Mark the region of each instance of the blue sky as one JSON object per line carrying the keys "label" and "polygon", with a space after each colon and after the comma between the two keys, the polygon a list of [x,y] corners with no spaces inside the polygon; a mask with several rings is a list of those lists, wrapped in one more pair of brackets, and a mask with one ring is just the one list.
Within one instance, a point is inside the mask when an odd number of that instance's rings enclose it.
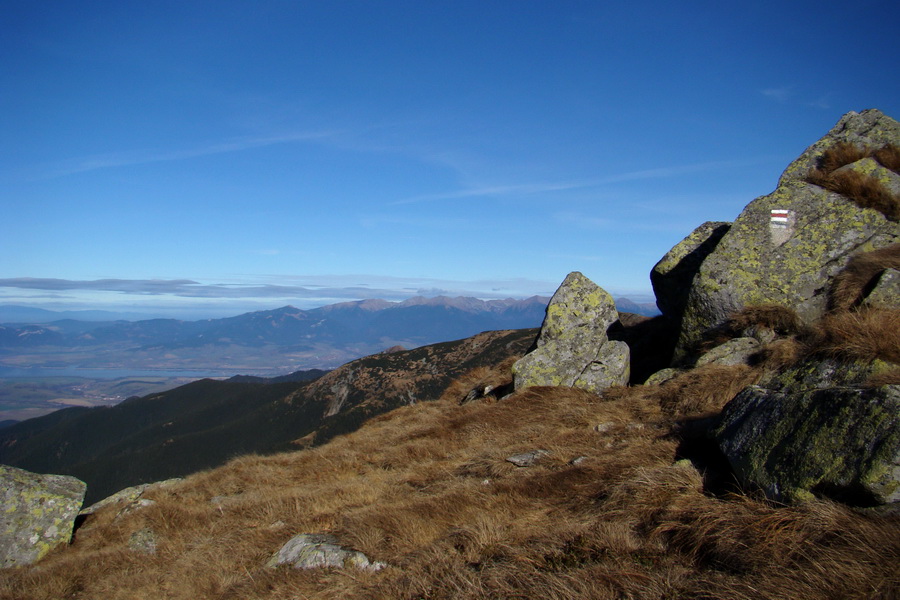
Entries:
{"label": "blue sky", "polygon": [[488,297],[550,295],[569,271],[578,270],[618,296],[645,298],[650,293],[649,270],[664,253],[704,220],[733,220],[751,199],[771,191],[785,166],[848,111],[875,108],[900,119],[896,2],[775,2],[425,1],[87,1],[0,0],[0,205],[4,230],[0,242],[0,304],[149,311],[169,315],[219,316],[291,303],[305,308],[348,299],[443,294]]}

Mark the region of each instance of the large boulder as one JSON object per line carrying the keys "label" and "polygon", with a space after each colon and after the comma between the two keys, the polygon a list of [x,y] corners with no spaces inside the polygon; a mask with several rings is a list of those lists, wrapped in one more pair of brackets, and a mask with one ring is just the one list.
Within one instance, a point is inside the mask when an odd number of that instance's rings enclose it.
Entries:
{"label": "large boulder", "polygon": [[683,240],[671,249],[653,268],[650,274],[651,283],[657,300],[657,305],[661,312],[668,317],[680,318],[684,310],[693,280],[706,257],[713,251],[721,239],[730,228],[731,224],[727,222],[706,222],[697,228]]}
{"label": "large boulder", "polygon": [[[900,224],[874,208],[863,208],[848,197],[807,180],[827,149],[841,143],[851,143],[873,150],[892,144],[900,146],[900,124],[876,110],[846,114],[827,135],[811,146],[785,170],[775,191],[750,203],[696,269],[686,299],[681,298],[684,283],[693,267],[683,276],[673,277],[673,283],[666,283],[664,275],[673,271],[680,255],[691,256],[691,248],[701,248],[710,235],[693,235],[676,247],[678,256],[661,261],[654,282],[660,308],[682,322],[676,358],[683,358],[707,330],[722,323],[729,315],[750,304],[777,304],[792,307],[804,321],[809,322],[822,315],[827,308],[829,289],[833,279],[854,255],[885,247],[900,241]],[[900,174],[874,165],[872,158],[863,158],[842,167],[873,176],[891,194],[900,184]]]}
{"label": "large boulder", "polygon": [[873,506],[897,503],[900,499],[900,386],[890,385],[876,388],[844,387],[804,388],[792,386],[777,389],[749,386],[723,408],[715,437],[741,483],[761,488],[770,498],[780,501],[802,501],[820,495],[862,506]]}
{"label": "large boulder", "polygon": [[625,385],[629,378],[629,348],[625,342],[609,340],[607,330],[619,320],[615,304],[609,294],[578,271],[569,274],[551,299],[534,350],[515,363],[513,369],[515,389],[533,386],[570,386],[598,392],[613,385]]}
{"label": "large boulder", "polygon": [[56,546],[70,542],[73,531],[75,519],[82,505],[87,485],[74,477],[58,475],[41,475],[0,464],[0,568],[33,564]]}

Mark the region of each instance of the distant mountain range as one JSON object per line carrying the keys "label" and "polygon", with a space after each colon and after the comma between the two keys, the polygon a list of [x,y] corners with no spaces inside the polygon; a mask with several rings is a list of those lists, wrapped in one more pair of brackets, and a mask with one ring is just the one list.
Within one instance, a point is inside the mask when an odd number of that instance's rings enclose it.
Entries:
{"label": "distant mountain range", "polygon": [[[0,324],[0,367],[14,368],[183,370],[271,375],[312,368],[331,369],[353,359],[396,346],[410,348],[468,337],[482,331],[539,327],[549,298],[536,296],[523,300],[480,300],[473,297],[415,297],[402,302],[371,300],[340,303],[309,310],[287,306],[273,310],[253,312],[229,318],[192,321],[167,319],[96,321],[66,318],[55,320],[53,311],[40,311],[37,321]],[[650,314],[656,309],[621,299],[623,311]],[[0,307],[0,316],[29,314],[21,307]]]}

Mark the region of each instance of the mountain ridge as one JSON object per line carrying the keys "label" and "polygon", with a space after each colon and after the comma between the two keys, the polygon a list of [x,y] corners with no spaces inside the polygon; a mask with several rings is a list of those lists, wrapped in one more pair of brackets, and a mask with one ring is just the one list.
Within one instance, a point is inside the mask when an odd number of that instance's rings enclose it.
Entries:
{"label": "mountain ridge", "polygon": [[[469,297],[417,297],[398,302],[373,299],[340,303],[307,310],[288,305],[219,319],[187,320],[157,318],[135,321],[118,320],[89,322],[63,318],[43,323],[0,324],[0,367],[79,368],[180,370],[242,373],[269,377],[306,369],[332,369],[351,360],[397,346],[409,348],[469,337],[483,331],[532,328],[541,325],[549,298],[534,296],[524,299],[483,300]],[[642,306],[624,301],[631,311],[640,310]]]}

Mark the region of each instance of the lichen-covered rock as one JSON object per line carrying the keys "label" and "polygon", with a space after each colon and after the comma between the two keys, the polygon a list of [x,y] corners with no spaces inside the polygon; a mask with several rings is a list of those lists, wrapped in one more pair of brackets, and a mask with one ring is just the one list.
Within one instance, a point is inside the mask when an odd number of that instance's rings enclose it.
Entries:
{"label": "lichen-covered rock", "polygon": [[[706,330],[720,324],[731,314],[747,305],[772,303],[790,307],[806,322],[816,319],[826,310],[829,288],[835,275],[845,267],[852,255],[888,246],[900,241],[900,223],[890,220],[877,210],[860,207],[848,198],[804,180],[825,149],[838,143],[849,141],[875,149],[890,143],[900,145],[900,124],[879,112],[872,110],[845,115],[828,134],[809,148],[785,170],[775,191],[751,202],[738,217],[697,270],[681,316],[681,330],[676,358],[683,358]],[[844,167],[890,180],[886,185],[891,188],[896,174],[877,166],[867,157]]]}
{"label": "lichen-covered rock", "polygon": [[873,108],[859,113],[851,111],[841,117],[837,124],[829,131],[827,135],[813,144],[788,166],[781,176],[779,185],[789,180],[803,180],[809,171],[818,166],[818,161],[825,150],[837,143],[842,142],[852,143],[856,145],[877,148],[889,143],[897,144],[900,133],[900,125],[894,120]]}
{"label": "lichen-covered rock", "polygon": [[855,360],[832,358],[817,358],[813,357],[802,361],[790,368],[765,374],[756,385],[785,393],[794,393],[812,389],[822,389],[842,387],[866,387],[868,381],[880,375],[886,374],[896,367],[893,364],[879,359],[873,360]]}
{"label": "lichen-covered rock", "polygon": [[893,269],[886,269],[879,278],[875,286],[865,299],[868,304],[872,305],[895,308],[900,308],[900,271]]}
{"label": "lichen-covered rock", "polygon": [[760,343],[757,339],[750,337],[742,337],[729,340],[712,349],[701,356],[696,362],[697,367],[707,364],[715,364],[724,366],[728,366],[742,364],[746,364],[751,356],[760,349]]}
{"label": "lichen-covered rock", "polygon": [[533,386],[573,386],[597,392],[613,385],[628,383],[629,374],[629,353],[627,343],[610,341],[607,334],[609,327],[619,319],[613,299],[607,292],[577,271],[568,275],[550,301],[535,349],[514,364],[513,371],[515,389]]}
{"label": "lichen-covered rock", "polygon": [[660,385],[676,377],[680,374],[684,372],[684,369],[676,368],[664,368],[652,374],[644,383],[644,385]]}
{"label": "lichen-covered rock", "polygon": [[125,504],[122,510],[131,506],[136,506],[142,496],[146,491],[170,486],[183,480],[182,478],[174,478],[163,481],[133,486],[124,489],[104,499],[99,501],[80,511],[80,515],[85,516],[90,515],[101,509],[114,504]]}
{"label": "lichen-covered rock", "polygon": [[817,494],[864,506],[900,502],[900,385],[876,388],[857,388],[835,387],[788,392],[753,386],[747,388],[725,406],[715,435],[719,445],[738,477],[743,483],[759,487],[771,498],[781,501],[804,501]]}
{"label": "lichen-covered rock", "polygon": [[671,249],[651,270],[650,277],[658,308],[666,316],[680,318],[685,306],[692,282],[704,259],[713,251],[720,240],[729,229],[731,224],[727,222],[706,222],[697,228],[683,240]]}
{"label": "lichen-covered rock", "polygon": [[74,477],[58,475],[41,475],[0,464],[0,568],[28,565],[40,559],[55,546],[70,542],[75,521],[84,498],[87,485]]}
{"label": "lichen-covered rock", "polygon": [[328,534],[299,534],[291,539],[267,561],[266,566],[273,568],[281,565],[288,564],[298,569],[306,569],[330,567],[335,568],[354,568],[370,570],[379,570],[385,567],[384,563],[370,561],[366,555],[361,552],[341,547],[337,538]]}
{"label": "lichen-covered rock", "polygon": [[131,551],[144,554],[156,554],[158,543],[158,536],[151,528],[143,528],[132,533],[129,538],[128,547]]}

